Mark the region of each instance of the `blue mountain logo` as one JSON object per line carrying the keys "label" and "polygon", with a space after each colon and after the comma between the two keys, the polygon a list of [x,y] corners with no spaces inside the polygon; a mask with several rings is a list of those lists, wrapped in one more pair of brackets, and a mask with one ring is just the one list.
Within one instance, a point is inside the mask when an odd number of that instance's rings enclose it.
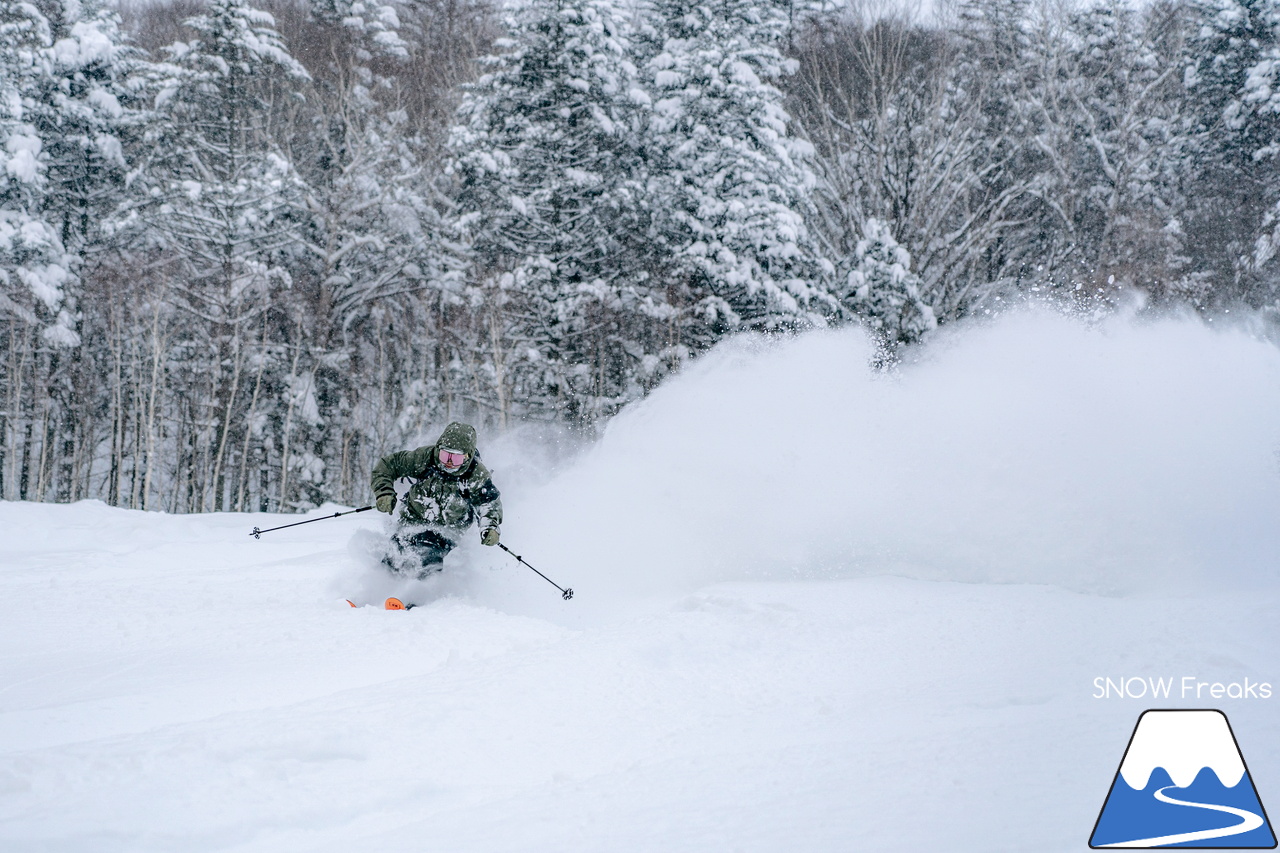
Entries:
{"label": "blue mountain logo", "polygon": [[1276,839],[1226,716],[1219,710],[1146,710],[1139,718],[1088,845],[1095,849],[1127,848],[1276,849]]}

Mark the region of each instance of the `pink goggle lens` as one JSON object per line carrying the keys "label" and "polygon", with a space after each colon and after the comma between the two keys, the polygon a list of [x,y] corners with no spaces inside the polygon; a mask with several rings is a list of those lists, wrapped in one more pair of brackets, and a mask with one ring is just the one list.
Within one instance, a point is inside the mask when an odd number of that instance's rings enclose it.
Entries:
{"label": "pink goggle lens", "polygon": [[446,450],[439,450],[439,462],[446,467],[451,468],[460,467],[466,460],[466,454],[453,452]]}

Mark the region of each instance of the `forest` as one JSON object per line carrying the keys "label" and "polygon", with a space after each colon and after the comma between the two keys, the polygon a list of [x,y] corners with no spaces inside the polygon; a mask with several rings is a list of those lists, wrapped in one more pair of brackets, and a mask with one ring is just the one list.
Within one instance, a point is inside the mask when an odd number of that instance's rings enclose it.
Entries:
{"label": "forest", "polygon": [[1094,316],[1135,303],[1145,310],[1247,315],[1266,335],[1280,296],[1280,0],[1167,0],[1139,5],[966,0],[915,16],[892,6],[740,0],[520,0],[504,6],[480,0],[121,0],[0,0],[0,500],[102,502],[169,512],[303,510],[327,501],[366,502],[372,463],[461,418],[492,434],[524,424],[553,423],[587,435],[727,335],[779,336],[854,323],[868,329],[884,371],[942,326],[1035,299]]}

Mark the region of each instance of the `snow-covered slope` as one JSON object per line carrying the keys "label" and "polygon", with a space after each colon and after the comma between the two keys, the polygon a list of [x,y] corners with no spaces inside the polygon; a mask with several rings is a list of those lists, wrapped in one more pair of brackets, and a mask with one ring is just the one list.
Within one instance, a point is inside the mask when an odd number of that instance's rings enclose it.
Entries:
{"label": "snow-covered slope", "polygon": [[[19,851],[565,851],[699,850],[1082,851],[1138,714],[1147,707],[1206,707],[1201,700],[1094,699],[1096,676],[1280,682],[1275,571],[1280,561],[1280,358],[1272,347],[1188,321],[1087,328],[1031,313],[944,338],[893,379],[868,374],[865,343],[856,333],[816,334],[788,343],[725,346],[613,423],[600,444],[556,468],[511,438],[485,445],[508,505],[504,541],[576,595],[572,602],[504,555],[471,543],[435,584],[400,586],[378,574],[368,554],[383,521],[365,514],[251,538],[248,530],[297,519],[256,515],[169,516],[82,505],[0,504],[0,849]],[[1273,699],[1223,700],[1264,803],[1280,789],[1280,728]],[[346,606],[343,595],[374,602],[394,592],[425,602],[407,614]]]}

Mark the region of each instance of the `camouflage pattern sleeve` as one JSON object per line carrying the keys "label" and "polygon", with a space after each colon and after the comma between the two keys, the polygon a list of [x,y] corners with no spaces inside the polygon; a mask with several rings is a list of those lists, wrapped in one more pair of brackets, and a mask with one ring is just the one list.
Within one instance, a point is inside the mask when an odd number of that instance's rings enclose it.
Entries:
{"label": "camouflage pattern sleeve", "polygon": [[422,448],[414,451],[399,451],[383,457],[374,467],[371,479],[371,487],[376,498],[395,494],[394,484],[397,479],[417,474],[421,468],[420,459]]}
{"label": "camouflage pattern sleeve", "polygon": [[500,528],[503,516],[500,494],[490,478],[486,478],[483,483],[473,496],[473,506],[481,530],[489,528]]}

